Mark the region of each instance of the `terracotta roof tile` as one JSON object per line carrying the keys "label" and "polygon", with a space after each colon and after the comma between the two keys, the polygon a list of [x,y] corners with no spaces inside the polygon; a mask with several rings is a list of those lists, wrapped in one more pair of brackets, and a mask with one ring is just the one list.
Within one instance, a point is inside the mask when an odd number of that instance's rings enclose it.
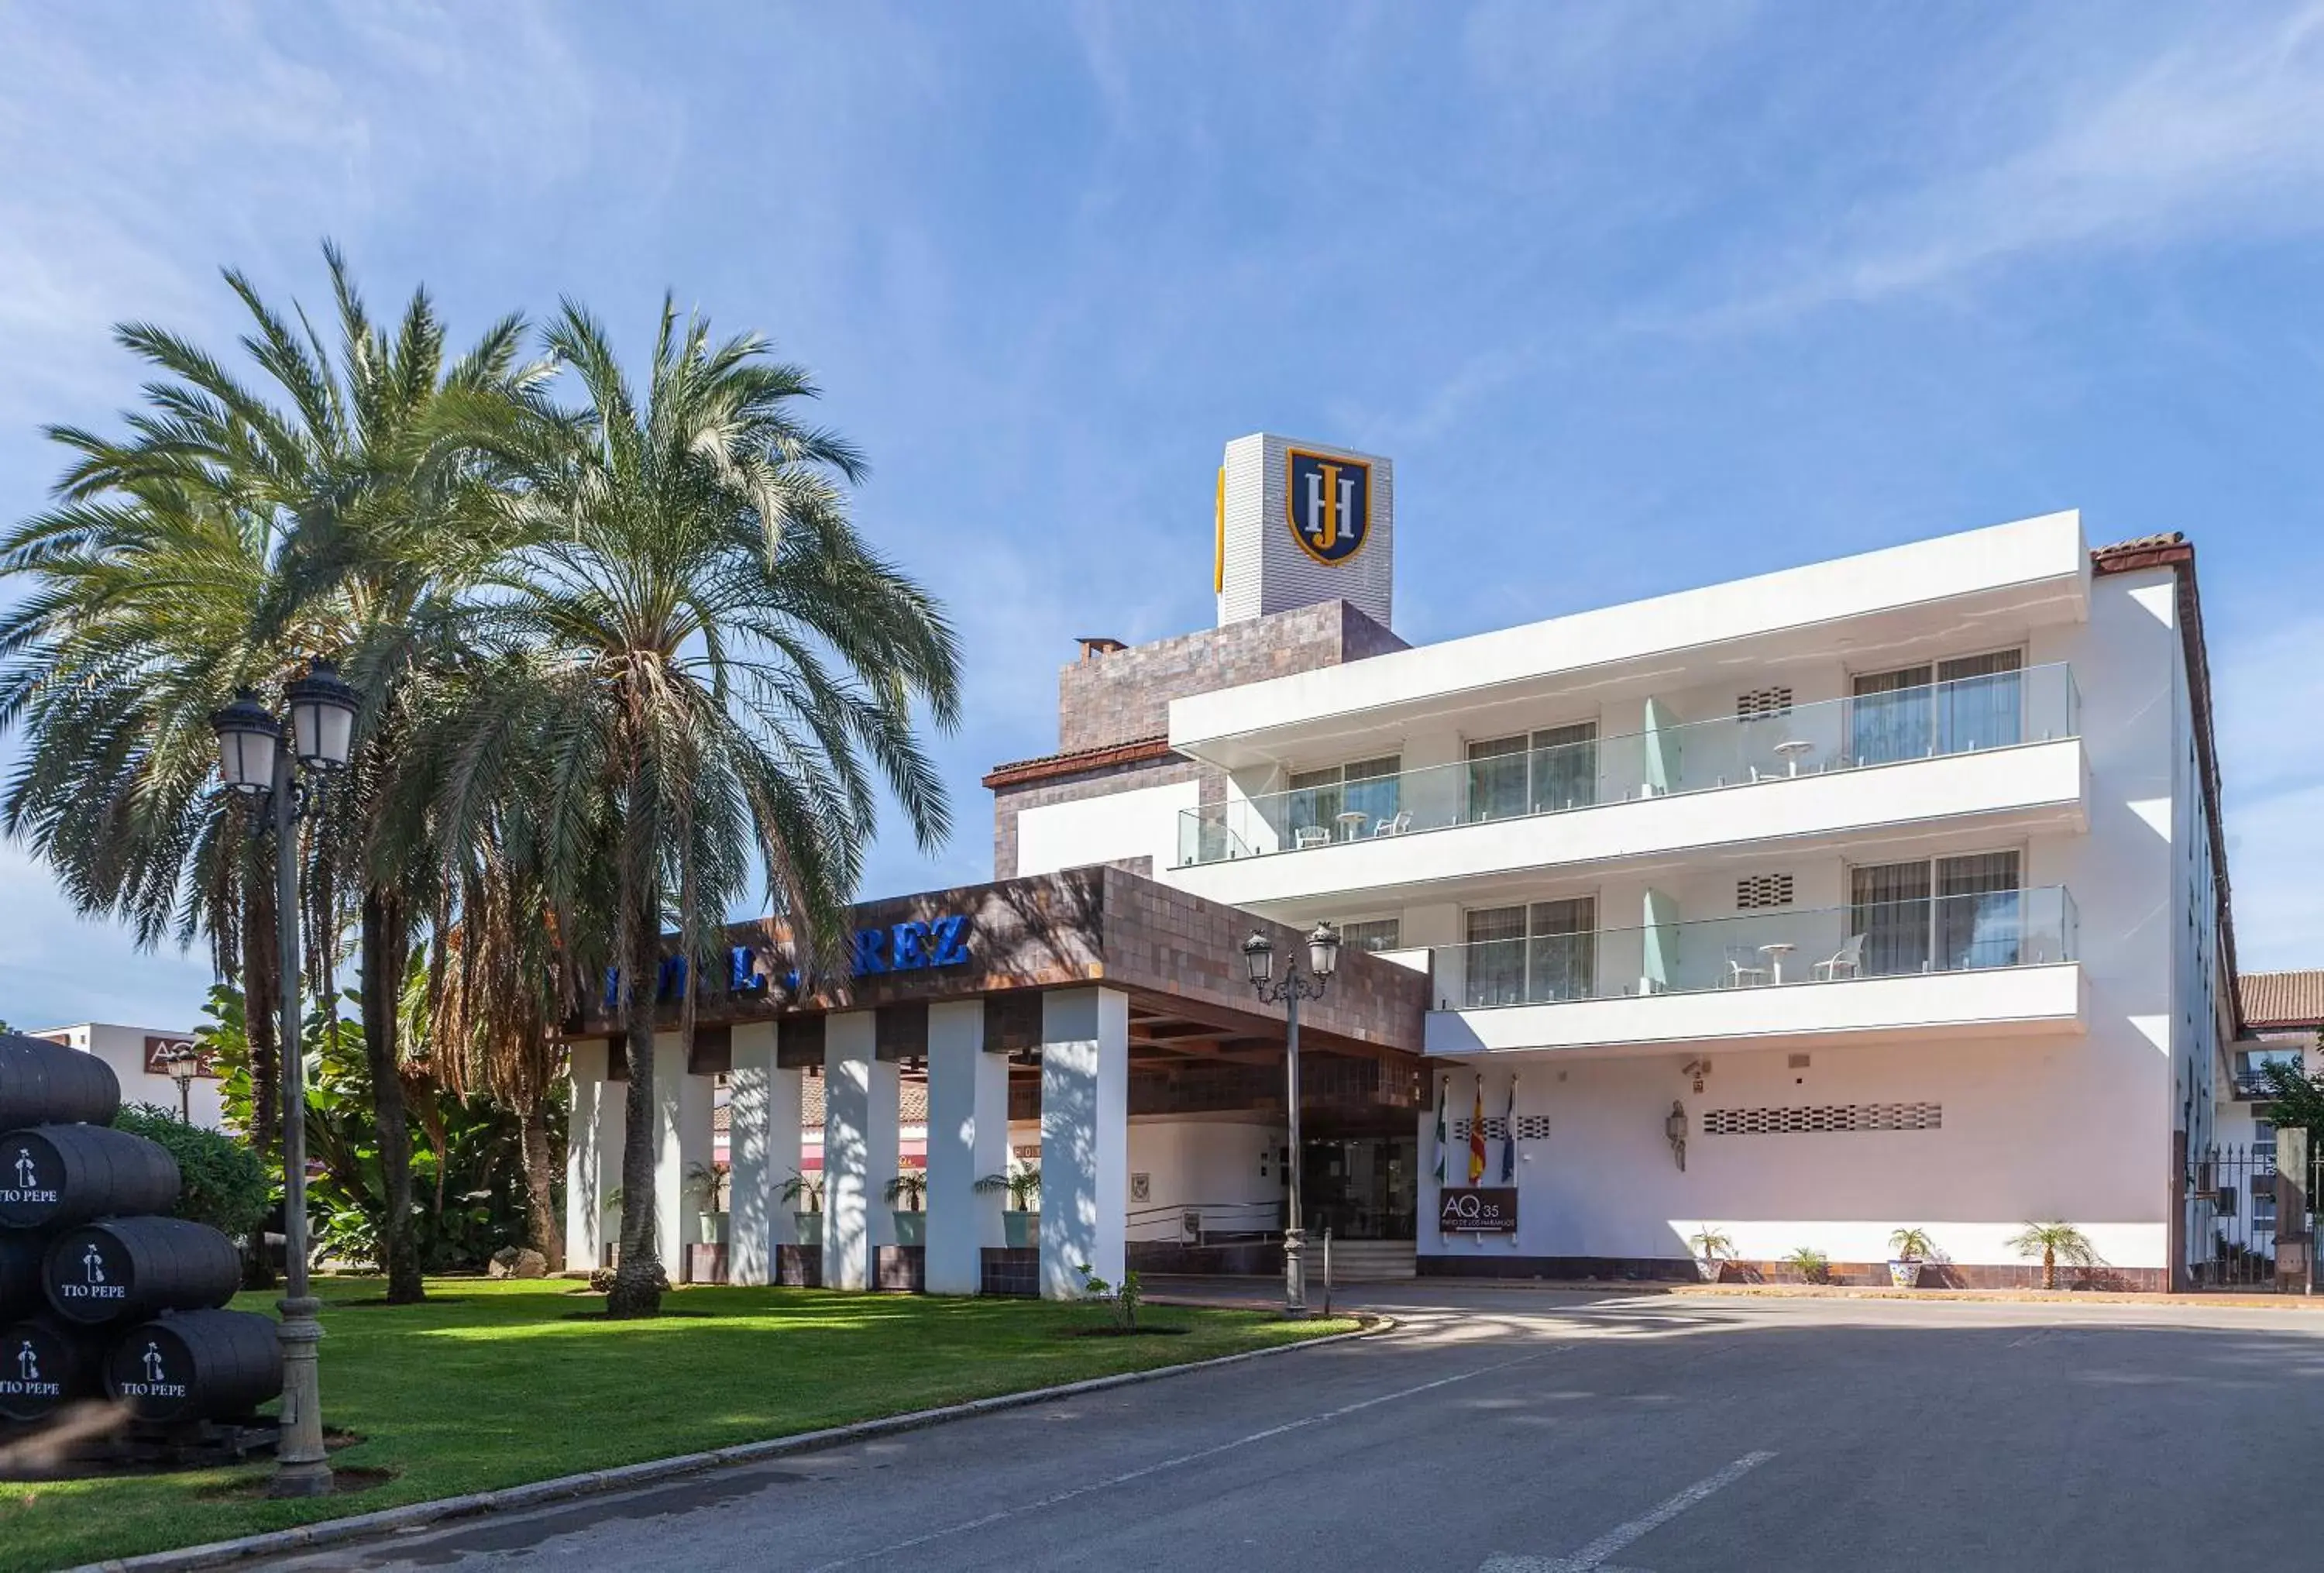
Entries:
{"label": "terracotta roof tile", "polygon": [[1166,734],[1083,749],[1058,753],[998,765],[982,780],[988,789],[1039,781],[1120,763],[1132,763],[1168,756],[1172,752]]}
{"label": "terracotta roof tile", "polygon": [[2301,970],[2244,974],[2238,980],[2239,1004],[2246,1024],[2250,1028],[2324,1026],[2324,969]]}
{"label": "terracotta roof tile", "polygon": [[[905,1125],[925,1125],[927,1118],[927,1087],[924,1080],[905,1080],[899,1083],[899,1124]],[[820,1075],[802,1078],[801,1120],[802,1129],[820,1129],[825,1120],[824,1082]],[[713,1110],[714,1132],[725,1134],[731,1128],[730,1107],[723,1102]]]}

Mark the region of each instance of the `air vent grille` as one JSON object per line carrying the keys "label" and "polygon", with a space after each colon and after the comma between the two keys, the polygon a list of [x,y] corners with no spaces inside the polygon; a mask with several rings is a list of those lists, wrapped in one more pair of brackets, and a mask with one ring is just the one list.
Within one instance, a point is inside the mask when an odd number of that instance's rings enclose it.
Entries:
{"label": "air vent grille", "polygon": [[1789,686],[1770,686],[1738,694],[1736,703],[1736,716],[1738,720],[1748,721],[1788,715],[1793,708],[1794,691]]}
{"label": "air vent grille", "polygon": [[1702,1125],[1705,1135],[1742,1135],[1841,1133],[1846,1132],[1941,1130],[1941,1105],[1934,1102],[1917,1103],[1710,1110],[1703,1115]]}
{"label": "air vent grille", "polygon": [[1794,875],[1787,873],[1747,877],[1738,880],[1736,903],[1738,911],[1789,906],[1794,899]]}

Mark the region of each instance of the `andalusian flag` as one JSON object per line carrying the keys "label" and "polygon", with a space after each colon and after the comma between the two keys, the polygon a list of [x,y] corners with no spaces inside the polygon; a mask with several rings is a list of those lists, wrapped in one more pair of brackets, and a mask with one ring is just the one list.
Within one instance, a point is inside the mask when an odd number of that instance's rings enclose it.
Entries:
{"label": "andalusian flag", "polygon": [[1505,1121],[1505,1136],[1499,1179],[1504,1187],[1514,1182],[1514,1162],[1517,1141],[1515,1111],[1517,1077],[1513,1073],[1509,1085]]}
{"label": "andalusian flag", "polygon": [[1437,1092],[1434,1140],[1435,1151],[1434,1176],[1436,1183],[1441,1187],[1446,1182],[1449,1145],[1446,1115],[1446,1093],[1450,1077],[1440,1077]]}
{"label": "andalusian flag", "polygon": [[1470,1124],[1469,1143],[1468,1183],[1471,1188],[1480,1184],[1486,1170],[1486,1139],[1484,1132],[1484,1109],[1482,1100],[1482,1079],[1480,1074],[1476,1078],[1472,1117]]}

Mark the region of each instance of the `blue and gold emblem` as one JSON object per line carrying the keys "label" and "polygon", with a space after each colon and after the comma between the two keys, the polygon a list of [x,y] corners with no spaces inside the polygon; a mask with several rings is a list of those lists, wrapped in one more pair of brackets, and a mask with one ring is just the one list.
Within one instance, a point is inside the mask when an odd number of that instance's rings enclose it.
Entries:
{"label": "blue and gold emblem", "polygon": [[1351,560],[1363,549],[1369,539],[1370,466],[1367,461],[1287,449],[1286,508],[1291,532],[1303,550],[1318,562],[1334,566]]}

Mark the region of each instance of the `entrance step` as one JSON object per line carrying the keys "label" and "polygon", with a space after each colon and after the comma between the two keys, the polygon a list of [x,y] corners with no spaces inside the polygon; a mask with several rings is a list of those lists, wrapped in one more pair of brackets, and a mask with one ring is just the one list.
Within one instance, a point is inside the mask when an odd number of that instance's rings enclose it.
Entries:
{"label": "entrance step", "polygon": [[[1415,1241],[1333,1240],[1331,1249],[1332,1275],[1334,1284],[1395,1280],[1411,1280],[1416,1276],[1416,1249]],[[1312,1238],[1308,1246],[1308,1271],[1320,1278],[1322,1258],[1320,1241]]]}

